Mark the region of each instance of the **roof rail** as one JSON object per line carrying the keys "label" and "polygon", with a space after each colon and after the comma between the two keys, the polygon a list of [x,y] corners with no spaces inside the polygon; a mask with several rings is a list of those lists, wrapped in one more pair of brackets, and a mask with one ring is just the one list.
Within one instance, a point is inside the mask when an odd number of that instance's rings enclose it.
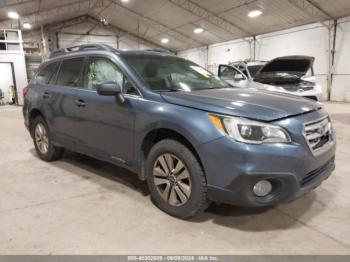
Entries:
{"label": "roof rail", "polygon": [[149,49],[145,49],[145,51],[149,51],[154,52],[164,53],[173,54],[172,52],[166,49],[160,48],[153,48]]}
{"label": "roof rail", "polygon": [[85,45],[81,45],[64,48],[59,49],[52,51],[49,57],[50,59],[59,56],[72,52],[86,51],[89,50],[99,50],[112,51],[116,51],[116,49],[108,45],[104,44],[83,44]]}

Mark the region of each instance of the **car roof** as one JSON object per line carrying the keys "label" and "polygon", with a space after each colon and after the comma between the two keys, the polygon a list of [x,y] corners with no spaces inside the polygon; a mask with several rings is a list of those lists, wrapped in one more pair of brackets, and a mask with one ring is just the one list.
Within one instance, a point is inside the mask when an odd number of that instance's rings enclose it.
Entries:
{"label": "car roof", "polygon": [[160,56],[162,57],[167,56],[172,57],[176,57],[176,55],[172,53],[164,51],[165,52],[158,51],[151,49],[149,49],[144,50],[126,50],[128,51],[122,50],[116,50],[115,53],[122,56],[145,56],[156,57]]}
{"label": "car roof", "polygon": [[86,45],[81,45],[63,48],[55,50],[49,55],[49,60],[57,60],[69,57],[82,55],[87,56],[102,52],[107,52],[113,53],[119,55],[139,55],[162,56],[176,56],[169,51],[165,49],[158,48],[142,50],[119,50],[112,47],[108,45],[102,44],[84,44]]}

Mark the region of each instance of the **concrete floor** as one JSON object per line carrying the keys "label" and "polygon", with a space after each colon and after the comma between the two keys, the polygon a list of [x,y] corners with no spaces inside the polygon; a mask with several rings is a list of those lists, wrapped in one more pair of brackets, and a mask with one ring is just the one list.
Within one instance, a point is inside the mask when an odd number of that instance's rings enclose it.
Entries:
{"label": "concrete floor", "polygon": [[350,254],[350,123],[350,104],[325,104],[331,114],[338,137],[336,169],[333,175],[318,188],[301,199],[292,203],[269,208],[257,209],[240,208],[226,205],[214,205],[202,215],[189,221],[178,220],[163,213],[151,203],[146,185],[138,181],[136,176],[123,169],[69,152],[62,160],[50,164],[38,159],[35,153],[31,139],[24,127],[20,108],[0,106],[0,254],[7,254],[176,254]]}

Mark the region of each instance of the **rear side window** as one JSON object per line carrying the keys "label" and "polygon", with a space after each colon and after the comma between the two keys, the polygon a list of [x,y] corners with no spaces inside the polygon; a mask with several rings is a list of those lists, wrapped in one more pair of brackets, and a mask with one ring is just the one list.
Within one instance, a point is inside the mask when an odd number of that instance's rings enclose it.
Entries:
{"label": "rear side window", "polygon": [[36,79],[37,83],[42,84],[48,84],[50,80],[54,74],[56,72],[58,63],[52,63],[46,66],[41,70],[40,71],[36,77]]}
{"label": "rear side window", "polygon": [[56,84],[59,85],[71,87],[82,87],[81,78],[82,71],[84,58],[73,58],[75,59],[62,60],[61,64],[57,79]]}

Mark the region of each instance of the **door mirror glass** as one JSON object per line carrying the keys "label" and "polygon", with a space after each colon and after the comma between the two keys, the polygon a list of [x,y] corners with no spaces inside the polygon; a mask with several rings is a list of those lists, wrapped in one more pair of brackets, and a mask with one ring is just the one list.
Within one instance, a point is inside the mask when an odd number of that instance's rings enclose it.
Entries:
{"label": "door mirror glass", "polygon": [[232,66],[226,65],[219,65],[219,67],[218,74],[220,78],[224,80],[228,80],[232,81],[232,80],[236,82],[248,79],[244,75],[244,74],[236,68]]}
{"label": "door mirror glass", "polygon": [[99,84],[96,85],[97,91],[98,94],[104,96],[117,96],[121,94],[121,88],[119,84],[115,82],[113,82],[109,81],[111,82],[106,82]]}

